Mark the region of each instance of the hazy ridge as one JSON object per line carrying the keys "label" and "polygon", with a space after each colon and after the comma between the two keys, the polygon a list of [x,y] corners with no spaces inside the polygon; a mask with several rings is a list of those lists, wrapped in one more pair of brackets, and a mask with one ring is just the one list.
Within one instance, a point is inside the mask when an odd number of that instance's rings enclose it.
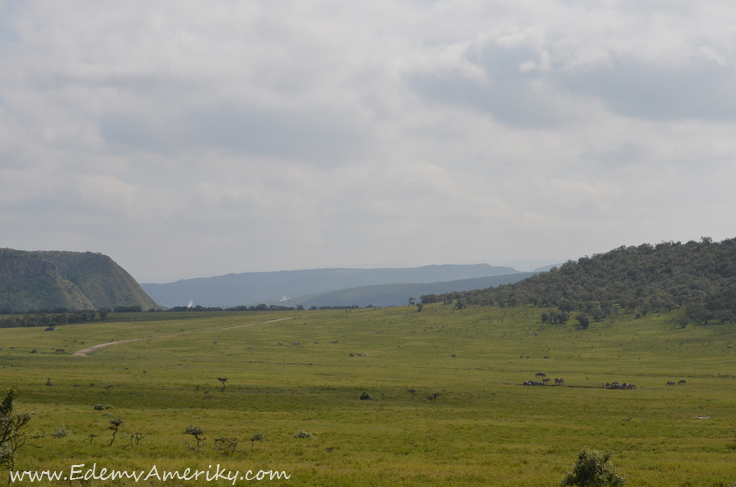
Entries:
{"label": "hazy ridge", "polygon": [[284,297],[290,298],[366,286],[406,283],[429,283],[505,275],[518,274],[514,268],[477,264],[475,265],[434,265],[412,268],[358,269],[319,269],[271,272],[254,272],[184,280],[163,284],[144,283],[140,286],[155,300],[160,304],[168,306],[176,306],[187,305],[191,300],[195,305],[224,307],[255,304],[280,301]]}

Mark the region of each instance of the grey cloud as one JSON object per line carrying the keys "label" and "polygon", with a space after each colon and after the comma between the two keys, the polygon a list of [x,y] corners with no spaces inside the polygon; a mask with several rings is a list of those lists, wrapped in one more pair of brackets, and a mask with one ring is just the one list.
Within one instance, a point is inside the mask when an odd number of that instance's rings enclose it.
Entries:
{"label": "grey cloud", "polygon": [[103,117],[100,123],[100,133],[107,140],[132,149],[141,149],[152,152],[174,153],[194,147],[244,154],[301,159],[328,165],[354,157],[369,140],[367,129],[361,130],[349,115],[320,107],[309,110],[269,110],[239,105],[228,106],[217,105],[212,107],[189,109],[180,114],[167,117],[158,117],[152,114],[113,114]]}
{"label": "grey cloud", "polygon": [[564,115],[558,102],[548,93],[543,93],[544,77],[535,71],[522,72],[519,68],[520,64],[536,58],[538,53],[527,47],[506,49],[493,44],[466,56],[476,65],[483,68],[489,79],[486,83],[470,79],[458,72],[447,71],[427,74],[415,74],[409,78],[409,86],[425,100],[461,105],[466,108],[487,113],[500,122],[530,128],[545,128],[557,125],[564,120]]}
{"label": "grey cloud", "polygon": [[558,88],[576,95],[592,96],[602,101],[608,109],[616,113],[631,117],[655,120],[697,119],[704,120],[736,120],[736,72],[732,66],[722,66],[714,62],[699,60],[680,67],[656,66],[621,59],[611,66],[580,73],[557,71],[552,78]]}

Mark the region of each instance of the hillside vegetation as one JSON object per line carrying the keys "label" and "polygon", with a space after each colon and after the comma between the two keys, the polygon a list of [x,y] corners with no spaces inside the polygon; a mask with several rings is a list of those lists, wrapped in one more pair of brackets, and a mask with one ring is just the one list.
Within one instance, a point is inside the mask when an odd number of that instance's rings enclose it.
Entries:
{"label": "hillside vegetation", "polygon": [[35,251],[31,252],[8,249],[0,249],[0,309],[23,311],[31,309],[53,309],[57,308],[84,309],[114,308],[121,306],[139,306],[143,309],[157,307],[156,303],[143,291],[134,278],[108,256],[89,252]]}
{"label": "hillside vegetation", "polygon": [[460,308],[469,305],[498,305],[504,307],[528,304],[546,307],[557,307],[560,312],[567,313],[574,311],[590,314],[593,319],[599,320],[621,308],[636,310],[641,316],[653,311],[669,311],[682,306],[687,310],[678,320],[683,326],[690,322],[705,323],[709,321],[736,322],[736,239],[728,239],[719,243],[705,237],[699,242],[663,242],[655,245],[623,246],[608,252],[567,262],[560,267],[513,284],[471,291],[421,296],[423,303],[456,301],[456,306]]}

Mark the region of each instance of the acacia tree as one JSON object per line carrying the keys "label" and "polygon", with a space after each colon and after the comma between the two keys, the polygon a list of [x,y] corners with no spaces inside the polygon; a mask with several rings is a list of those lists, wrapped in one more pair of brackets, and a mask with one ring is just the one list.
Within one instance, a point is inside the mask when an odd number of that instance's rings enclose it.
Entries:
{"label": "acacia tree", "polygon": [[228,378],[218,378],[217,380],[221,382],[222,384],[222,389],[224,392],[225,388],[225,384],[228,380]]}
{"label": "acacia tree", "polygon": [[0,465],[5,467],[12,471],[14,470],[17,452],[28,440],[40,437],[45,435],[37,435],[33,436],[23,431],[24,427],[29,423],[32,417],[32,413],[16,413],[14,407],[14,403],[17,396],[17,390],[15,386],[11,386],[6,392],[0,405]]}

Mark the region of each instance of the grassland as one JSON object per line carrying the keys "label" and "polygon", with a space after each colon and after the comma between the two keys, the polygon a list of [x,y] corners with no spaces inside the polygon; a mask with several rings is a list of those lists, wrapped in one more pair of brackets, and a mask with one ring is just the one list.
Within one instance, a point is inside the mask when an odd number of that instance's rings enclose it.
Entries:
{"label": "grassland", "polygon": [[[60,326],[54,333],[36,329],[0,329],[0,386],[19,386],[18,411],[35,411],[32,427],[49,433],[61,424],[73,433],[65,437],[44,439],[21,451],[18,468],[68,470],[73,463],[132,470],[206,468],[217,463],[235,471],[281,469],[292,475],[289,481],[264,481],[276,485],[460,485],[539,486],[557,485],[584,446],[608,451],[631,486],[725,486],[736,480],[736,348],[736,328],[731,325],[676,328],[666,315],[623,316],[582,331],[573,326],[541,325],[538,308],[473,307],[459,311],[443,305],[431,305],[418,314],[415,307],[338,311],[202,314],[146,313],[114,316],[111,323]],[[177,336],[111,345],[86,358],[72,356],[72,352],[97,343],[170,334]],[[202,427],[208,440],[200,453],[193,453],[184,442],[194,439],[183,432],[188,425]],[[520,384],[541,371],[552,377],[565,377],[565,386],[525,387]],[[229,455],[211,448],[216,437],[235,437],[241,440],[238,451]],[[123,417],[125,434],[110,447],[109,419]],[[600,384],[617,380],[636,384],[637,390],[605,390]],[[134,431],[149,435],[136,447],[127,446]],[[259,431],[268,438],[251,449],[247,439]],[[292,438],[301,429],[313,434],[309,439]],[[687,385],[665,386],[666,381],[687,379]],[[281,318],[285,321],[224,329]],[[112,409],[94,410],[94,404],[112,405]],[[430,403],[426,397],[434,392],[443,394]],[[366,390],[375,400],[357,399]],[[124,485],[121,480],[90,485]],[[224,390],[216,378],[228,378]]]}

